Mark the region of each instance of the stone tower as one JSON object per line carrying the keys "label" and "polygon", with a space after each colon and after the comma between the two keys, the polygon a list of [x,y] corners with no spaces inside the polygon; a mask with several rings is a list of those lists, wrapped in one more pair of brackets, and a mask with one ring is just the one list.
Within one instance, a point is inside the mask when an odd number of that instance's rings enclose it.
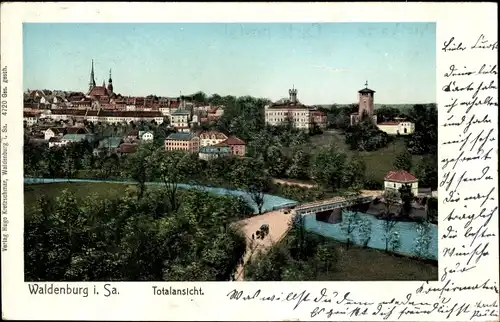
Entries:
{"label": "stone tower", "polygon": [[363,114],[367,114],[370,118],[372,118],[374,114],[374,93],[376,92],[368,88],[368,80],[365,84],[365,88],[358,91],[358,114],[361,119],[363,116]]}

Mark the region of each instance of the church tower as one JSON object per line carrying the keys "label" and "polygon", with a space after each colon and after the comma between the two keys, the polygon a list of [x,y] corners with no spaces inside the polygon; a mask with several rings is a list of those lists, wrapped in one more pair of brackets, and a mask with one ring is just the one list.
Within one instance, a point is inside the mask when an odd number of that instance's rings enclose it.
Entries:
{"label": "church tower", "polygon": [[111,95],[113,92],[112,77],[111,72],[111,68],[109,71],[109,76],[107,89],[108,91],[108,95]]}
{"label": "church tower", "polygon": [[89,93],[96,85],[94,74],[94,62],[92,58],[91,69],[89,85]]}

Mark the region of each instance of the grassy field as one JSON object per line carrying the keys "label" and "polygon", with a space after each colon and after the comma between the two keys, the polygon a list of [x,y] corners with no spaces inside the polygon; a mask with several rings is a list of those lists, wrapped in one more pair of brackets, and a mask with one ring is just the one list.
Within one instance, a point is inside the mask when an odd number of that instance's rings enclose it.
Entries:
{"label": "grassy field", "polygon": [[92,193],[95,193],[102,197],[111,198],[119,196],[124,194],[127,187],[131,187],[136,188],[132,185],[119,183],[85,183],[74,182],[70,183],[61,183],[39,184],[24,185],[24,201],[25,209],[30,209],[35,203],[38,197],[42,196],[46,196],[50,198],[55,197],[63,190],[66,189],[74,193],[77,199],[83,199]]}
{"label": "grassy field", "polygon": [[[333,130],[329,130],[320,135],[318,135],[311,137],[310,142],[303,146],[305,150],[314,153],[318,151],[323,147],[335,143],[340,150],[350,156],[357,152],[361,158],[365,161],[367,178],[370,178],[382,181],[387,172],[393,169],[393,163],[396,156],[407,149],[403,138],[397,138],[385,148],[371,152],[358,152],[350,150],[345,143],[344,135],[337,131]],[[414,166],[419,164],[421,157],[419,156],[413,156],[413,162]]]}
{"label": "grassy field", "polygon": [[346,250],[344,244],[338,243],[339,259],[333,272],[325,273],[318,277],[318,280],[358,281],[416,280],[427,281],[437,280],[438,276],[438,267],[436,265],[405,257],[388,254],[383,251],[372,249],[353,246]]}

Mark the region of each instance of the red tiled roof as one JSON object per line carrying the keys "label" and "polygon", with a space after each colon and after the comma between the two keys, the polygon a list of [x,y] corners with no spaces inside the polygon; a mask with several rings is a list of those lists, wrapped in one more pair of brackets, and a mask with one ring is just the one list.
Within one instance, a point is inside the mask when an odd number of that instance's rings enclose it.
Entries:
{"label": "red tiled roof", "polygon": [[107,95],[107,91],[105,87],[103,86],[94,86],[90,92],[89,91],[89,96],[103,96]]}
{"label": "red tiled roof", "polygon": [[234,136],[231,136],[226,140],[223,142],[229,145],[246,145],[246,143],[242,140]]}
{"label": "red tiled roof", "polygon": [[398,170],[396,171],[389,171],[384,178],[384,180],[388,181],[405,182],[413,182],[418,180],[415,176],[408,172],[404,170]]}
{"label": "red tiled roof", "polygon": [[221,142],[214,145],[211,146],[220,147],[229,147],[229,145],[230,144],[226,143],[226,141]]}
{"label": "red tiled roof", "polygon": [[130,137],[137,137],[139,135],[139,131],[132,131],[128,133],[127,136]]}

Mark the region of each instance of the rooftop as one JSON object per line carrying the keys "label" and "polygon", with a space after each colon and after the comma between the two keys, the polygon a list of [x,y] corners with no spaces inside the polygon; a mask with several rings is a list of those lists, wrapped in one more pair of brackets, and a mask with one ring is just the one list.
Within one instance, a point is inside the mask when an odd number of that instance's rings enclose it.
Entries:
{"label": "rooftop", "polygon": [[166,139],[166,140],[185,141],[190,141],[193,137],[194,139],[195,135],[191,133],[171,133]]}
{"label": "rooftop", "polygon": [[201,147],[200,149],[200,153],[212,154],[213,153],[231,153],[231,149],[227,146],[223,146],[215,145],[213,146],[209,146]]}
{"label": "rooftop", "polygon": [[384,178],[385,181],[391,181],[404,183],[408,183],[418,181],[418,180],[415,176],[408,172],[404,170],[398,170],[394,171],[389,171]]}
{"label": "rooftop", "polygon": [[375,93],[375,91],[368,88],[366,88],[359,90],[358,93]]}
{"label": "rooftop", "polygon": [[242,140],[238,138],[235,136],[231,136],[226,140],[223,142],[229,145],[246,145],[246,143]]}

